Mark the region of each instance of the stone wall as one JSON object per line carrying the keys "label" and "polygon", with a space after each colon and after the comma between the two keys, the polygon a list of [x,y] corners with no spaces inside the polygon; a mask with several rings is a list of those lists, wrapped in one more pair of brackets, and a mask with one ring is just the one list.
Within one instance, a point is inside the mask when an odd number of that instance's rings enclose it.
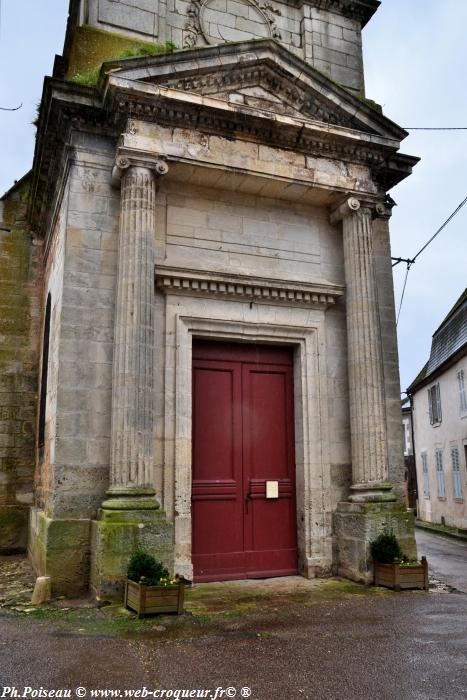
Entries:
{"label": "stone wall", "polygon": [[113,334],[118,234],[119,192],[112,189],[110,179],[113,145],[100,140],[78,136],[73,162],[70,172],[67,207],[66,240],[64,252],[64,272],[57,400],[57,422],[54,467],[55,494],[52,509],[55,518],[93,518],[100,506],[108,484]]}
{"label": "stone wall", "polygon": [[52,577],[54,594],[69,593],[77,594],[87,591],[89,584],[91,522],[102,502],[108,483],[113,332],[115,296],[116,256],[118,235],[119,193],[110,186],[114,144],[89,135],[74,133],[70,158],[70,166],[60,209],[47,248],[44,301],[50,292],[52,307],[44,455],[38,467],[38,496],[31,517],[30,555],[37,572]]}
{"label": "stone wall", "polygon": [[28,507],[32,502],[35,453],[39,342],[41,331],[41,299],[40,294],[42,249],[26,222],[29,180],[25,178],[9,192],[1,203],[0,220],[0,551],[23,550],[26,546]]}
{"label": "stone wall", "polygon": [[[136,40],[163,44],[170,41],[179,48],[210,44],[217,44],[259,38],[274,38],[314,67],[329,76],[332,80],[357,93],[364,94],[361,24],[359,20],[315,7],[313,3],[304,3],[298,6],[273,0],[266,5],[256,0],[208,0],[202,4],[199,0],[166,0],[156,3],[151,0],[90,0],[82,4],[79,20],[82,25],[89,25]],[[75,47],[71,49],[74,57],[78,56],[79,50]],[[107,55],[107,59],[118,58],[114,55]],[[75,44],[82,39],[78,33]]]}

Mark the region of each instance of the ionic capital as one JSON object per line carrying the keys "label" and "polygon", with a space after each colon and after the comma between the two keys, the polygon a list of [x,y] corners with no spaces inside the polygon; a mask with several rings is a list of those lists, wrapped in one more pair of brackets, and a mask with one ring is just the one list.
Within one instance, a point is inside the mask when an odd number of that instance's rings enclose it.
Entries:
{"label": "ionic capital", "polygon": [[372,219],[379,218],[384,218],[389,219],[391,215],[391,208],[382,202],[351,196],[339,204],[330,214],[330,223],[334,225],[359,211],[365,211],[370,215]]}
{"label": "ionic capital", "polygon": [[168,173],[169,167],[164,157],[159,155],[153,157],[142,154],[134,153],[130,152],[126,153],[119,152],[116,157],[115,164],[112,171],[112,186],[119,188],[120,186],[122,177],[124,172],[131,168],[140,168],[151,171],[155,177],[161,177]]}

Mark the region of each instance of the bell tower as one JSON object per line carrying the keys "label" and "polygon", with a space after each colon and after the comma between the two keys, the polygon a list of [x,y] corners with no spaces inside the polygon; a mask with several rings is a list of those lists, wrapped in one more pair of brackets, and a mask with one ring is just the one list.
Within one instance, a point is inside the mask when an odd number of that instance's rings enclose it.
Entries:
{"label": "bell tower", "polygon": [[[83,28],[92,28],[120,38],[115,40],[117,50],[122,40],[163,44],[169,42],[179,48],[186,48],[268,38],[274,39],[307,63],[354,93],[364,95],[364,83],[362,49],[362,29],[371,18],[381,3],[377,0],[288,0],[284,2],[271,0],[72,0],[70,6],[70,18],[65,49],[65,63],[82,49],[76,44],[83,41]],[[108,45],[111,54],[112,40],[102,34],[100,42]],[[118,58],[118,51],[112,55],[106,55],[102,59]]]}

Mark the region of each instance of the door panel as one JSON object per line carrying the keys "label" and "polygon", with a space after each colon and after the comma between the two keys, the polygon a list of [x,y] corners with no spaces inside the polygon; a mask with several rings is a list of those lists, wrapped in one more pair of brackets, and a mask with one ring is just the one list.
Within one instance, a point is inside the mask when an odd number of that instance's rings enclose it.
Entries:
{"label": "door panel", "polygon": [[[293,375],[291,351],[280,348],[195,341],[193,345],[193,475],[192,498],[193,558],[195,580],[215,580],[292,574],[297,572],[295,481],[293,419]],[[266,480],[277,480],[279,484],[279,499],[266,499]]]}

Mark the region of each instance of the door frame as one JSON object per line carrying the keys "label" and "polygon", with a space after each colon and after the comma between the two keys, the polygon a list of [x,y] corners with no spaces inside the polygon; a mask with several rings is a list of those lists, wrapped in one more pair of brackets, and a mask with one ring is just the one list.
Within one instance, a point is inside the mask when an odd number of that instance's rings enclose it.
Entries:
{"label": "door frame", "polygon": [[[315,311],[309,326],[277,325],[265,322],[258,323],[176,314],[175,327],[171,329],[174,353],[172,363],[166,359],[165,396],[166,408],[170,397],[168,389],[173,386],[173,411],[165,411],[164,476],[164,506],[169,517],[173,516],[175,544],[174,563],[175,571],[189,580],[193,578],[191,512],[192,449],[192,337],[212,340],[294,346],[294,411],[298,564],[299,572],[308,578],[331,572],[332,563],[331,503],[327,494],[331,493],[330,466],[327,462],[329,438],[326,422],[321,420],[322,407],[327,405],[327,386],[325,366],[320,372],[320,358],[325,356],[324,311]],[[173,482],[170,477],[170,465],[173,471]],[[173,440],[166,440],[172,432]]]}

